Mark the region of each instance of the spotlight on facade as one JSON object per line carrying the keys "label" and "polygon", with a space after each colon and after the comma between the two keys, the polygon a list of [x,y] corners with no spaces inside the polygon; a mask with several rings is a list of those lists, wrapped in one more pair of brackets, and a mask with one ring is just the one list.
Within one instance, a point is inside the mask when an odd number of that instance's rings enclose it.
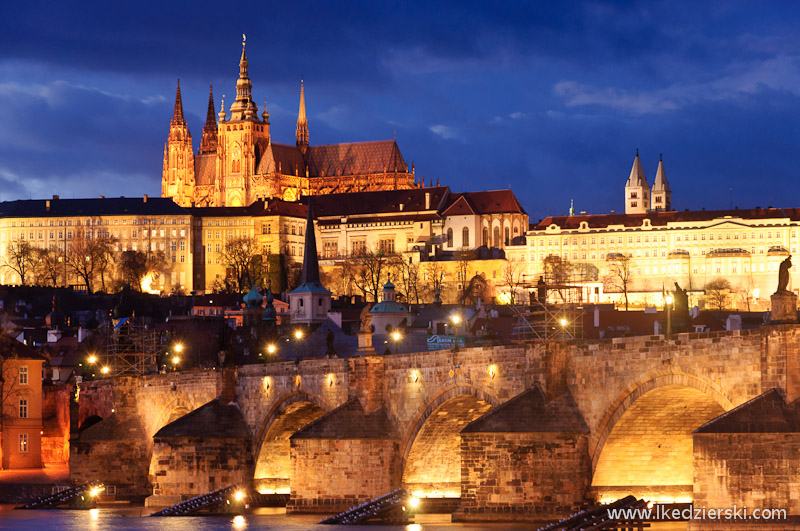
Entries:
{"label": "spotlight on facade", "polygon": [[239,490],[237,491],[236,491],[234,495],[234,499],[238,502],[240,502],[244,499],[245,495],[245,494],[243,491]]}
{"label": "spotlight on facade", "polygon": [[419,378],[419,372],[415,369],[413,370],[412,371],[412,378],[415,383],[418,382]]}
{"label": "spotlight on facade", "polygon": [[102,492],[103,488],[102,486],[96,486],[91,489],[89,493],[91,497],[95,497],[99,495]]}
{"label": "spotlight on facade", "polygon": [[496,368],[493,364],[488,367],[488,371],[487,372],[490,378],[494,378],[494,377],[496,373]]}
{"label": "spotlight on facade", "polygon": [[420,503],[420,499],[415,496],[413,496],[409,498],[409,504],[412,509],[414,509],[418,507]]}

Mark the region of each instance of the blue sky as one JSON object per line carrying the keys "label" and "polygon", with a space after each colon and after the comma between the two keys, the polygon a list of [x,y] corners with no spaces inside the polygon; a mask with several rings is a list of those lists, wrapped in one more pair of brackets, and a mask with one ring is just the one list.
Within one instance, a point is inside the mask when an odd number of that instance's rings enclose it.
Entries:
{"label": "blue sky", "polygon": [[396,138],[407,162],[415,161],[417,172],[459,191],[512,187],[534,222],[549,214],[566,213],[573,198],[576,210],[600,213],[623,209],[623,190],[637,147],[651,185],[661,152],[673,193],[673,207],[685,209],[800,205],[796,159],[800,137],[800,7],[792,3],[723,2],[439,2],[315,2],[222,4],[209,2],[16,2],[5,7],[0,33],[0,199],[159,194],[164,143],[173,106],[176,78],[181,77],[184,106],[197,149],[205,116],[209,84],[213,84],[218,111],[221,94],[234,95],[242,33],[246,33],[254,100],[261,106],[267,97],[273,140],[293,144],[300,76],[304,76],[311,144]]}

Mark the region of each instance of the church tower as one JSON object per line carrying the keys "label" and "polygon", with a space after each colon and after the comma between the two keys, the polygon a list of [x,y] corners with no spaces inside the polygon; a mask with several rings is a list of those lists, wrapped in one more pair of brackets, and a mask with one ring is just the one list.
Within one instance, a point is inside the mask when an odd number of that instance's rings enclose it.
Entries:
{"label": "church tower", "polygon": [[296,129],[296,145],[304,156],[308,150],[309,140],[308,126],[307,121],[305,105],[304,90],[303,80],[301,80],[301,87],[299,108]]}
{"label": "church tower", "polygon": [[301,273],[300,285],[289,293],[290,317],[292,323],[305,324],[321,323],[327,320],[331,305],[331,292],[321,285],[316,244],[316,240],[311,201],[309,196],[307,208],[307,221],[305,229],[305,244],[303,253],[303,265]]}
{"label": "church tower", "polygon": [[162,181],[162,197],[172,197],[175,202],[182,206],[191,206],[195,185],[194,160],[191,135],[183,111],[180,84],[178,80],[174,110],[167,141],[165,145]]}
{"label": "church tower", "polygon": [[651,210],[656,211],[672,211],[671,198],[671,192],[665,173],[661,154],[659,157],[659,163],[654,183],[652,188],[651,199]]}
{"label": "church tower", "polygon": [[637,148],[635,158],[629,178],[625,186],[625,214],[637,214],[646,213],[650,205],[649,195],[650,193],[650,188],[642,167]]}

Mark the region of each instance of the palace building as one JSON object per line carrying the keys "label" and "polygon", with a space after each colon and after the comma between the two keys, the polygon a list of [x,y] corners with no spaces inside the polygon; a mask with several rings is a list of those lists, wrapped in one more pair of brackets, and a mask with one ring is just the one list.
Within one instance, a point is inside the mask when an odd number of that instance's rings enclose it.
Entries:
{"label": "palace building", "polygon": [[265,102],[261,115],[252,97],[252,86],[248,71],[248,61],[243,41],[235,99],[226,112],[223,99],[220,112],[216,114],[212,90],[209,95],[207,116],[199,149],[194,153],[191,134],[184,115],[180,87],[178,83],[174,110],[164,151],[162,183],[162,197],[170,197],[182,207],[233,207],[246,206],[258,200],[276,198],[292,202],[304,195],[417,188],[413,163],[410,172],[395,140],[312,146],[309,141],[309,127],[306,113],[304,87],[301,82],[295,146],[272,142],[269,117]]}

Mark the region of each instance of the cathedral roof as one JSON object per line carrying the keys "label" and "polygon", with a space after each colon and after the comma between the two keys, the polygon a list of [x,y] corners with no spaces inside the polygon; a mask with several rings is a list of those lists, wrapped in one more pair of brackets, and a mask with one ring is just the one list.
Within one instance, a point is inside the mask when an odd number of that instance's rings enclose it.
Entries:
{"label": "cathedral roof", "polygon": [[310,176],[360,175],[387,172],[393,172],[408,173],[408,168],[395,141],[380,141],[337,144],[308,147],[307,160]]}
{"label": "cathedral roof", "polygon": [[261,175],[277,172],[286,175],[295,175],[296,173],[303,176],[305,175],[305,162],[301,151],[295,146],[286,145],[282,144],[270,143],[267,147],[262,155],[257,167],[256,174]]}

